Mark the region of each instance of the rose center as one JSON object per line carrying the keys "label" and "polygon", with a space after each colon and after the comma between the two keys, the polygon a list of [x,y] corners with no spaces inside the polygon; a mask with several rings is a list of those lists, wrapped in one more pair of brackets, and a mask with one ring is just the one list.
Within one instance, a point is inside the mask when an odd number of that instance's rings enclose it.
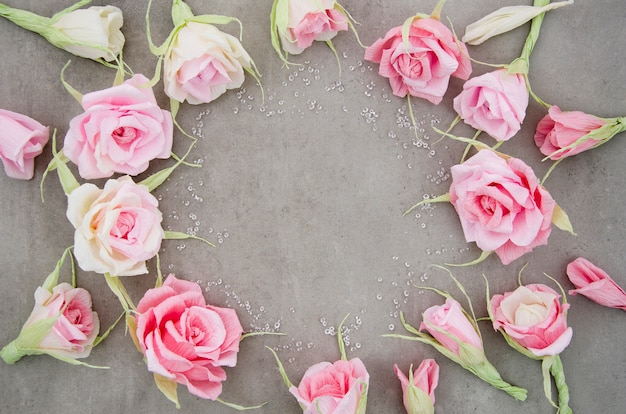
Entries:
{"label": "rose center", "polygon": [[130,231],[134,228],[135,222],[135,217],[131,214],[125,213],[121,213],[118,218],[116,224],[111,230],[111,236],[118,238],[127,238]]}
{"label": "rose center", "polygon": [[480,203],[483,210],[491,215],[495,212],[497,204],[496,200],[495,199],[491,197],[485,196],[480,199]]}
{"label": "rose center", "polygon": [[546,319],[548,311],[544,305],[540,304],[520,304],[518,308],[515,313],[515,324],[519,326],[533,326],[541,322]]}
{"label": "rose center", "polygon": [[80,311],[77,309],[72,308],[68,308],[64,313],[65,318],[73,325],[76,325],[80,323],[82,315]]}
{"label": "rose center", "polygon": [[115,142],[121,145],[127,144],[131,142],[135,139],[136,135],[136,129],[122,126],[114,130],[112,134],[112,138],[116,141]]}

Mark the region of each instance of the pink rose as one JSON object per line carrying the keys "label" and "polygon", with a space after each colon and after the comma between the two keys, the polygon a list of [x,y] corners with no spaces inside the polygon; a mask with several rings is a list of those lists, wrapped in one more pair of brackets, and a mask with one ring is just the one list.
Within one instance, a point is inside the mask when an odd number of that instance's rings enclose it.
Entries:
{"label": "pink rose", "polygon": [[[425,330],[442,345],[449,350],[457,354],[459,353],[459,342],[468,344],[479,350],[483,350],[482,341],[474,326],[463,311],[459,302],[448,297],[443,305],[433,306],[427,309],[423,315],[423,320],[419,329],[420,331]],[[449,336],[456,338],[455,340]]]}
{"label": "pink rose", "polygon": [[[536,131],[534,139],[542,154],[549,156],[551,160],[556,160],[577,154],[598,145],[599,141],[590,138],[568,149],[566,147],[573,145],[581,138],[604,126],[607,121],[579,111],[562,112],[558,106],[551,106],[547,114],[537,125]],[[561,149],[565,149],[557,154],[552,154]]]}
{"label": "pink rose", "polygon": [[90,183],[83,184],[68,195],[67,217],[75,228],[74,245],[74,253],[80,267],[86,271],[92,271],[103,274],[108,273],[114,276],[129,276],[147,273],[145,261],[155,256],[159,249],[164,235],[161,225],[162,215],[158,208],[158,202],[145,186],[136,184],[127,175],[116,179],[109,179],[102,190]]}
{"label": "pink rose", "polygon": [[148,290],[137,306],[136,325],[136,336],[141,351],[145,357],[149,371],[187,386],[191,393],[201,398],[215,400],[222,393],[222,382],[227,378],[223,366],[236,366],[239,343],[243,330],[234,310],[207,305],[201,289],[197,283],[178,279],[171,273],[162,286]]}
{"label": "pink rose", "polygon": [[305,373],[298,387],[292,386],[289,390],[297,399],[303,408],[305,414],[355,414],[361,402],[366,400],[369,381],[369,375],[361,359],[355,358],[348,361],[340,360],[333,363],[323,362],[311,366]]}
{"label": "pink rose", "polygon": [[506,69],[500,69],[471,79],[464,84],[463,90],[453,101],[453,106],[455,110],[464,121],[475,129],[484,131],[498,141],[505,141],[511,138],[518,132],[525,117],[525,112],[528,105],[529,97],[524,75],[508,73]]}
{"label": "pink rose", "polygon": [[[434,392],[438,384],[439,374],[439,367],[434,359],[425,359],[420,364],[418,368],[413,372],[412,377],[413,380],[411,385],[408,377],[394,364],[394,369],[396,374],[401,383],[403,395],[403,403],[407,413],[423,413],[434,412],[435,396]],[[415,390],[415,388],[421,390],[421,392]],[[425,396],[429,398],[421,398]]]}
{"label": "pink rose", "polygon": [[537,246],[546,244],[551,231],[551,222],[556,203],[550,195],[539,183],[532,169],[519,159],[511,157],[506,160],[490,150],[482,150],[461,164],[451,167],[452,183],[450,189],[450,200],[459,216],[465,237],[468,242],[476,242],[477,246],[484,251],[494,251],[505,266]]}
{"label": "pink rose", "polygon": [[237,38],[221,31],[213,25],[191,21],[186,23],[177,31],[165,56],[164,69],[164,81],[166,94],[171,98],[180,102],[186,101],[191,104],[198,104],[211,102],[230,89],[238,88],[243,84],[245,77],[245,69],[250,69],[252,66],[250,57]]}
{"label": "pink rose", "polygon": [[402,33],[402,26],[395,27],[388,31],[383,39],[379,39],[365,50],[365,59],[380,64],[379,75],[388,78],[394,95],[404,98],[407,94],[426,99],[434,104],[440,103],[448,87],[450,76],[466,80],[471,75],[471,64],[467,50],[463,43],[456,40],[450,30],[438,20],[434,18],[417,18],[411,25],[408,37],[408,46],[403,42]]}
{"label": "pink rose", "polygon": [[[8,363],[14,363],[24,355],[33,354],[48,354],[55,357],[75,359],[87,357],[90,353],[99,330],[99,320],[97,314],[92,311],[92,303],[90,294],[87,290],[80,288],[75,288],[65,282],[53,287],[51,292],[39,286],[35,292],[35,305],[31,314],[25,323],[19,337],[0,351],[0,355]],[[41,336],[40,328],[34,328],[39,324],[50,318],[57,318],[51,328]],[[33,338],[37,338],[37,343],[31,343]],[[24,346],[28,349],[20,349]]]}
{"label": "pink rose", "polygon": [[49,129],[30,117],[21,114],[6,110],[0,109],[0,155],[6,174],[12,178],[29,180],[34,176],[34,158],[41,154],[49,138]]}
{"label": "pink rose", "polygon": [[492,322],[495,330],[502,328],[509,337],[538,357],[556,355],[562,352],[570,343],[572,335],[572,328],[567,326],[566,312],[569,307],[567,303],[561,304],[559,300],[560,295],[552,289],[542,284],[532,284],[525,286],[521,286],[512,292],[508,292],[503,295],[494,295],[490,302],[493,318]]}
{"label": "pink rose", "polygon": [[568,264],[566,272],[569,279],[577,288],[568,292],[571,295],[581,294],[601,305],[626,310],[626,292],[603,270],[593,264],[586,259],[581,257]]}
{"label": "pink rose", "polygon": [[288,11],[287,23],[285,28],[278,27],[278,31],[283,49],[288,53],[295,54],[299,54],[312,45],[313,41],[328,41],[335,37],[338,31],[343,31],[348,29],[348,21],[346,16],[334,7],[337,5],[335,0],[286,0]]}
{"label": "pink rose", "polygon": [[170,156],[173,139],[173,122],[170,112],[159,108],[151,88],[147,87],[148,79],[144,76],[138,74],[118,86],[86,94],[82,97],[82,105],[85,111],[71,120],[64,144],[64,153],[78,168],[80,176],[86,179],[110,177],[116,172],[135,176],[145,171],[151,160],[157,158],[166,159]]}

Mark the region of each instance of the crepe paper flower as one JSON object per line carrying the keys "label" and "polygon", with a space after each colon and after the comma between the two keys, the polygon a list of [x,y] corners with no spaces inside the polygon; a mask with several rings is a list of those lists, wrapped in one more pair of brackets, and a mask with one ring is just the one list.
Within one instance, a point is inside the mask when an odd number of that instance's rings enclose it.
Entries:
{"label": "crepe paper flower", "polygon": [[383,336],[418,341],[432,346],[440,353],[489,384],[505,392],[517,400],[524,401],[527,396],[527,391],[522,388],[512,385],[502,379],[495,367],[488,361],[483,348],[482,340],[470,300],[462,285],[446,268],[435,266],[447,271],[449,275],[467,298],[470,308],[470,313],[463,309],[460,303],[447,293],[433,288],[425,287],[425,289],[432,290],[446,298],[445,304],[433,306],[424,311],[419,329],[415,328],[405,321],[403,312],[400,316],[401,322],[406,330],[414,336],[408,336],[393,334],[388,334]]}
{"label": "crepe paper flower", "polygon": [[[64,253],[54,269],[41,286],[37,288],[34,295],[35,299],[35,304],[31,314],[24,324],[18,337],[0,350],[0,356],[8,364],[13,364],[26,355],[48,355],[65,362],[75,365],[93,366],[77,360],[88,357],[93,347],[106,337],[112,328],[101,337],[97,337],[99,330],[99,322],[98,315],[92,309],[92,303],[91,296],[87,290],[65,283],[58,283],[60,271],[66,257],[71,254],[68,248]],[[74,273],[73,260],[72,262],[72,273]]]}
{"label": "crepe paper flower", "polygon": [[176,390],[178,384],[186,385],[190,393],[203,399],[216,400],[238,409],[255,408],[261,407],[242,407],[221,401],[218,396],[222,393],[222,383],[227,377],[224,367],[232,367],[236,365],[243,329],[234,309],[216,307],[206,303],[201,287],[196,283],[180,279],[171,273],[162,285],[147,291],[139,302],[133,317],[129,318],[130,332],[137,348],[144,355],[148,370],[153,373],[156,384],[163,394],[180,408]]}
{"label": "crepe paper flower", "polygon": [[[563,302],[559,302],[560,294],[544,284],[535,284],[523,285],[511,292],[493,295],[489,300],[489,288],[487,283],[487,304],[489,316],[492,322],[494,330],[499,331],[510,346],[527,357],[542,361],[542,367],[545,396],[560,414],[565,414],[573,412],[569,407],[569,391],[566,383],[562,364],[559,355],[570,343],[573,332],[572,328],[567,326],[567,312],[569,305],[565,300],[565,295],[563,291]],[[551,400],[551,379],[551,374],[558,390],[558,405]]]}
{"label": "crepe paper flower", "polygon": [[456,39],[453,34],[440,20],[440,13],[445,0],[440,0],[431,15],[418,14],[406,20],[402,26],[395,27],[388,31],[384,38],[379,39],[365,50],[365,59],[380,64],[379,71],[380,75],[389,79],[393,94],[399,97],[412,96],[426,99],[434,104],[439,104],[447,90],[451,75],[464,80],[469,79],[472,69],[468,53],[464,44]]}
{"label": "crepe paper flower", "polygon": [[148,273],[145,261],[155,256],[159,249],[165,234],[161,226],[162,214],[158,208],[158,201],[145,186],[137,184],[128,176],[123,176],[117,179],[109,179],[102,190],[92,183],[83,184],[68,195],[67,217],[75,229],[74,244],[74,253],[81,269],[103,274],[107,273],[117,276],[131,276]]}
{"label": "crepe paper flower", "polygon": [[[453,101],[453,107],[463,121],[477,130],[485,132],[499,142],[507,141],[519,131],[525,118],[529,97],[532,93],[527,79],[530,57],[538,39],[545,11],[532,18],[531,28],[524,45],[520,57],[502,68],[471,79],[464,85],[463,90]],[[541,7],[549,4],[550,0],[535,0],[534,7]],[[533,94],[533,97],[541,103],[545,103]]]}
{"label": "crepe paper flower", "polygon": [[124,45],[125,39],[120,29],[123,24],[122,10],[113,6],[94,6],[84,9],[79,9],[92,2],[89,0],[82,0],[49,18],[45,17],[23,10],[12,8],[0,3],[0,15],[23,28],[43,36],[48,42],[77,56],[103,62],[109,62],[116,61],[121,53]]}
{"label": "crepe paper flower", "polygon": [[562,112],[558,106],[551,105],[547,115],[538,122],[534,138],[535,143],[542,153],[552,160],[560,160],[599,146],[607,142],[617,134],[626,131],[626,117],[604,118],[597,117],[580,111],[570,111]]}
{"label": "crepe paper flower", "polygon": [[567,292],[571,295],[575,295],[580,294],[601,305],[614,308],[621,309],[626,311],[626,292],[602,269],[598,267],[585,258],[579,257],[567,265],[566,275],[576,288]]}
{"label": "crepe paper flower", "polygon": [[467,124],[477,129],[485,132],[498,141],[505,141],[511,138],[521,129],[521,125],[525,117],[529,99],[529,95],[526,84],[525,76],[520,73],[511,73],[505,69],[499,69],[470,79],[463,86],[463,90],[453,101],[453,107],[460,117]]}
{"label": "crepe paper flower", "polygon": [[244,72],[250,74],[260,84],[258,71],[253,61],[237,38],[219,30],[215,25],[223,25],[236,21],[242,30],[242,23],[237,18],[215,15],[194,15],[188,5],[181,0],[173,0],[172,11],[172,19],[175,26],[166,40],[158,47],[151,40],[149,21],[150,0],[146,17],[148,29],[147,33],[151,51],[159,59],[153,84],[158,81],[162,62],[164,63],[164,76],[165,92],[171,99],[173,116],[176,116],[178,104],[186,101],[191,104],[209,103],[231,89],[239,88],[244,82]]}
{"label": "crepe paper flower", "polygon": [[503,7],[487,15],[475,22],[467,26],[462,41],[471,45],[478,45],[495,36],[512,30],[526,23],[541,13],[556,9],[566,5],[573,4],[573,0],[550,3],[542,7],[521,5],[519,6],[509,6]]}
{"label": "crepe paper flower", "polygon": [[401,384],[403,395],[403,404],[408,414],[434,414],[435,395],[434,392],[438,384],[439,374],[439,366],[434,359],[425,359],[420,364],[414,372],[411,364],[408,378],[394,363],[394,370]]}
{"label": "crepe paper flower", "polygon": [[80,100],[84,112],[71,120],[65,139],[63,152],[68,159],[78,166],[79,175],[86,179],[106,178],[118,173],[135,176],[147,170],[150,161],[157,158],[166,159],[170,158],[173,141],[173,122],[171,113],[158,107],[152,88],[145,86],[150,82],[144,75],[138,74],[119,85],[83,95]]}
{"label": "crepe paper flower", "polygon": [[315,364],[307,369],[298,386],[291,383],[279,358],[274,350],[267,347],[274,355],[284,382],[290,392],[297,400],[304,414],[365,414],[366,410],[369,381],[369,374],[363,362],[358,358],[348,360],[341,332],[344,319],[338,328],[338,340],[341,359],[334,362],[322,362]]}
{"label": "crepe paper flower", "polygon": [[0,157],[7,175],[12,178],[27,180],[31,179],[34,174],[34,158],[42,153],[45,146],[49,139],[49,128],[28,116],[7,110],[0,109]]}
{"label": "crepe paper flower", "polygon": [[288,54],[296,55],[300,54],[306,49],[312,45],[314,41],[324,41],[337,56],[332,40],[339,31],[345,31],[350,27],[356,35],[352,18],[348,12],[335,0],[274,0],[270,17],[270,29],[272,46],[286,65],[292,64],[288,60]]}
{"label": "crepe paper flower", "polygon": [[428,202],[450,202],[458,214],[466,241],[475,243],[483,252],[480,258],[470,264],[475,264],[485,259],[491,252],[495,252],[503,264],[507,265],[538,246],[547,244],[552,224],[573,234],[573,229],[567,215],[556,203],[550,194],[539,182],[532,169],[520,159],[496,152],[473,140],[464,140],[477,146],[480,150],[466,161],[451,168],[452,183],[448,194],[420,202],[407,211],[405,215],[415,208]]}

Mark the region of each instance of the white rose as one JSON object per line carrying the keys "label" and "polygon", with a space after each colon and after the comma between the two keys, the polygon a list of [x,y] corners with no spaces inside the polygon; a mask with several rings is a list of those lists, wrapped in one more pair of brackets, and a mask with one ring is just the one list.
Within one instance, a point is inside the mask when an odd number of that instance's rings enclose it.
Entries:
{"label": "white rose", "polygon": [[91,183],[84,184],[72,191],[68,196],[67,218],[75,228],[74,247],[74,254],[81,269],[98,273],[108,273],[114,276],[130,276],[147,273],[145,261],[155,256],[160,248],[164,233],[161,226],[162,214],[158,208],[158,202],[145,186],[135,184],[130,177],[124,176],[117,179],[109,179],[102,190]]}
{"label": "white rose", "polygon": [[53,22],[51,26],[59,31],[77,43],[70,43],[64,42],[58,46],[77,56],[93,59],[103,58],[107,61],[113,61],[123,48],[125,39],[120,29],[123,24],[122,10],[113,6],[93,6],[86,9],[78,9],[62,15],[59,19]]}
{"label": "white rose", "polygon": [[240,87],[245,79],[244,68],[251,68],[251,59],[237,38],[221,31],[213,25],[195,22],[188,22],[178,31],[171,44],[165,57],[164,72],[165,93],[171,98],[180,102],[186,101],[191,104],[208,103],[223,94],[226,90]]}

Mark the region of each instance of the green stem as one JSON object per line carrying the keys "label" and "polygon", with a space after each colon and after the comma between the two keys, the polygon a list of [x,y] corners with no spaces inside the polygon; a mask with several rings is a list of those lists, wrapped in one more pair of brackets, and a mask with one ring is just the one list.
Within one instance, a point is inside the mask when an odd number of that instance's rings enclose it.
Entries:
{"label": "green stem", "polygon": [[27,30],[40,34],[50,26],[50,19],[25,10],[12,8],[0,3],[0,16],[1,16],[9,20],[15,24]]}
{"label": "green stem", "polygon": [[494,366],[485,358],[481,363],[465,367],[471,372],[472,372],[480,378],[494,387],[503,391],[519,401],[524,401],[527,397],[527,390],[513,385],[503,380]]}
{"label": "green stem", "polygon": [[563,370],[563,366],[559,355],[556,355],[550,368],[550,372],[553,376],[558,393],[559,414],[571,414],[572,410],[569,406],[569,390],[567,385],[565,381],[565,376]]}
{"label": "green stem", "polygon": [[0,350],[0,357],[8,364],[14,364],[24,356],[25,356],[25,353],[21,351],[19,346],[17,343],[17,339],[8,344]]}
{"label": "green stem", "polygon": [[[521,73],[525,75],[528,73],[529,61],[531,55],[539,37],[541,27],[545,14],[545,12],[538,15],[532,19],[530,31],[527,37],[521,53],[520,57],[514,60],[509,66],[509,73]],[[542,7],[549,4],[551,0],[535,0],[533,5],[537,7]]]}

